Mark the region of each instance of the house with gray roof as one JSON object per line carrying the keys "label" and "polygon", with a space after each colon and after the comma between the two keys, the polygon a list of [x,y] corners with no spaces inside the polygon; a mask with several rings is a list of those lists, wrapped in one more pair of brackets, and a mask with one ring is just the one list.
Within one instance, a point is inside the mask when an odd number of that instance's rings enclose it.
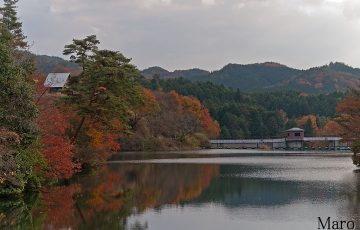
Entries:
{"label": "house with gray roof", "polygon": [[52,92],[57,92],[64,88],[65,87],[67,82],[71,76],[71,74],[69,73],[49,73],[44,83],[45,88],[46,87],[49,87],[49,91]]}

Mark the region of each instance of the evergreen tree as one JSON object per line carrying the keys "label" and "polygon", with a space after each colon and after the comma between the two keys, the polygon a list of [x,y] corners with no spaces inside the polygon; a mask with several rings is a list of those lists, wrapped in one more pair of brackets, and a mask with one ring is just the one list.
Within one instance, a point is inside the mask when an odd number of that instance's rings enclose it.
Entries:
{"label": "evergreen tree", "polygon": [[311,120],[310,119],[305,123],[304,132],[305,136],[312,137],[314,135],[314,131],[313,129]]}
{"label": "evergreen tree", "polygon": [[132,110],[141,106],[143,98],[142,89],[138,82],[139,72],[130,62],[132,60],[127,58],[118,52],[106,50],[99,50],[97,46],[99,42],[93,34],[82,40],[73,40],[72,44],[65,46],[64,55],[71,55],[71,61],[78,63],[82,66],[83,72],[78,76],[72,78],[67,89],[64,93],[68,95],[65,102],[72,106],[81,118],[79,123],[72,138],[74,144],[77,140],[80,132],[88,118],[101,124],[107,126],[113,119],[119,119],[125,127],[127,123]]}
{"label": "evergreen tree", "polygon": [[234,99],[236,100],[234,101],[239,101],[239,103],[242,99],[242,96],[239,88],[237,88]]}
{"label": "evergreen tree", "polygon": [[264,125],[262,116],[261,111],[256,111],[252,112],[249,124],[249,130],[251,134],[251,138],[255,138],[260,139],[264,138],[264,132],[266,127]]}
{"label": "evergreen tree", "polygon": [[[9,157],[10,150],[1,155],[1,158],[6,155],[16,163],[16,171],[11,171],[15,178],[12,180],[7,181],[0,177],[0,195],[3,194],[23,191],[28,180],[33,176],[32,169],[38,158],[35,145],[37,138],[37,133],[35,125],[35,120],[37,112],[33,99],[33,89],[27,79],[27,72],[13,61],[11,43],[12,37],[6,26],[0,23],[0,130],[7,130],[20,138],[11,145],[12,153]],[[0,171],[6,170],[0,167]],[[5,164],[0,164],[3,168]],[[0,142],[0,151],[2,148]]]}
{"label": "evergreen tree", "polygon": [[24,49],[28,47],[28,43],[25,41],[26,37],[23,33],[22,28],[22,22],[19,21],[17,15],[17,8],[16,4],[17,4],[19,0],[4,0],[4,6],[0,8],[0,13],[2,16],[1,22],[3,23],[10,32],[12,36],[11,43],[12,47],[15,49]]}

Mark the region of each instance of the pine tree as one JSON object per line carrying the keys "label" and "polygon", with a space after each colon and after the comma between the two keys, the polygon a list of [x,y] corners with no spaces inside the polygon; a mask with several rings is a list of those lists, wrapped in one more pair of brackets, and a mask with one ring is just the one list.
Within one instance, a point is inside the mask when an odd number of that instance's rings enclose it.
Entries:
{"label": "pine tree", "polygon": [[26,36],[23,34],[22,27],[22,22],[19,21],[17,15],[17,8],[16,4],[17,4],[19,0],[4,0],[4,6],[0,8],[0,13],[2,17],[1,21],[10,32],[12,36],[12,39],[11,44],[14,50],[15,49],[24,49],[28,48],[28,43],[24,40],[26,40]]}
{"label": "pine tree", "polygon": [[305,123],[304,132],[305,136],[312,137],[314,135],[314,131],[313,129],[311,120],[310,119]]}
{"label": "pine tree", "polygon": [[83,71],[80,75],[70,79],[67,90],[64,93],[68,95],[66,102],[74,107],[75,110],[81,117],[72,139],[72,143],[75,143],[82,128],[85,122],[89,118],[104,125],[108,125],[114,119],[119,119],[126,125],[133,108],[142,106],[143,100],[143,92],[141,87],[138,82],[139,72],[130,62],[132,60],[127,58],[118,52],[106,50],[99,50],[96,45],[100,43],[93,34],[82,40],[78,40],[74,39],[72,44],[65,46],[64,55],[70,55],[71,61],[78,63],[83,67]]}

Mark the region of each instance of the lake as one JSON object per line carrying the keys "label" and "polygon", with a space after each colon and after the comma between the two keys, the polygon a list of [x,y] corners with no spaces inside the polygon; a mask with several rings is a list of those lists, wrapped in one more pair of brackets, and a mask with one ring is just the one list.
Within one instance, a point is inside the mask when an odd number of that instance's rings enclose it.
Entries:
{"label": "lake", "polygon": [[23,229],[150,229],[156,230],[199,229],[318,229],[318,216],[325,221],[328,216],[333,220],[353,220],[360,228],[360,172],[352,164],[351,158],[347,155],[306,155],[272,154],[268,156],[261,154],[250,156],[244,152],[237,155],[228,150],[222,150],[213,154],[191,154],[187,153],[171,154],[120,154],[113,161],[96,171],[78,177],[69,185],[45,190],[40,194],[29,195],[22,200],[12,200],[2,201],[0,205],[0,227]]}

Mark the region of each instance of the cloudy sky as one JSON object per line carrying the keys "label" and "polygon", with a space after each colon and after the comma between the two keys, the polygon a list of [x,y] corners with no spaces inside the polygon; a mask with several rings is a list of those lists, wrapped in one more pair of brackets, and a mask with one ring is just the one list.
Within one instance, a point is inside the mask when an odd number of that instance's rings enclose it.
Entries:
{"label": "cloudy sky", "polygon": [[121,51],[128,57],[133,58],[133,63],[142,69],[154,65],[161,66],[171,70],[198,67],[209,70],[215,70],[228,63],[249,63],[271,61],[279,62],[293,67],[304,68],[325,64],[331,61],[340,61],[360,68],[360,0],[355,0],[20,0],[19,13],[29,41],[33,42],[32,50],[36,53],[60,56],[64,45],[69,43],[74,38],[80,38],[95,33],[101,41],[101,47]]}

